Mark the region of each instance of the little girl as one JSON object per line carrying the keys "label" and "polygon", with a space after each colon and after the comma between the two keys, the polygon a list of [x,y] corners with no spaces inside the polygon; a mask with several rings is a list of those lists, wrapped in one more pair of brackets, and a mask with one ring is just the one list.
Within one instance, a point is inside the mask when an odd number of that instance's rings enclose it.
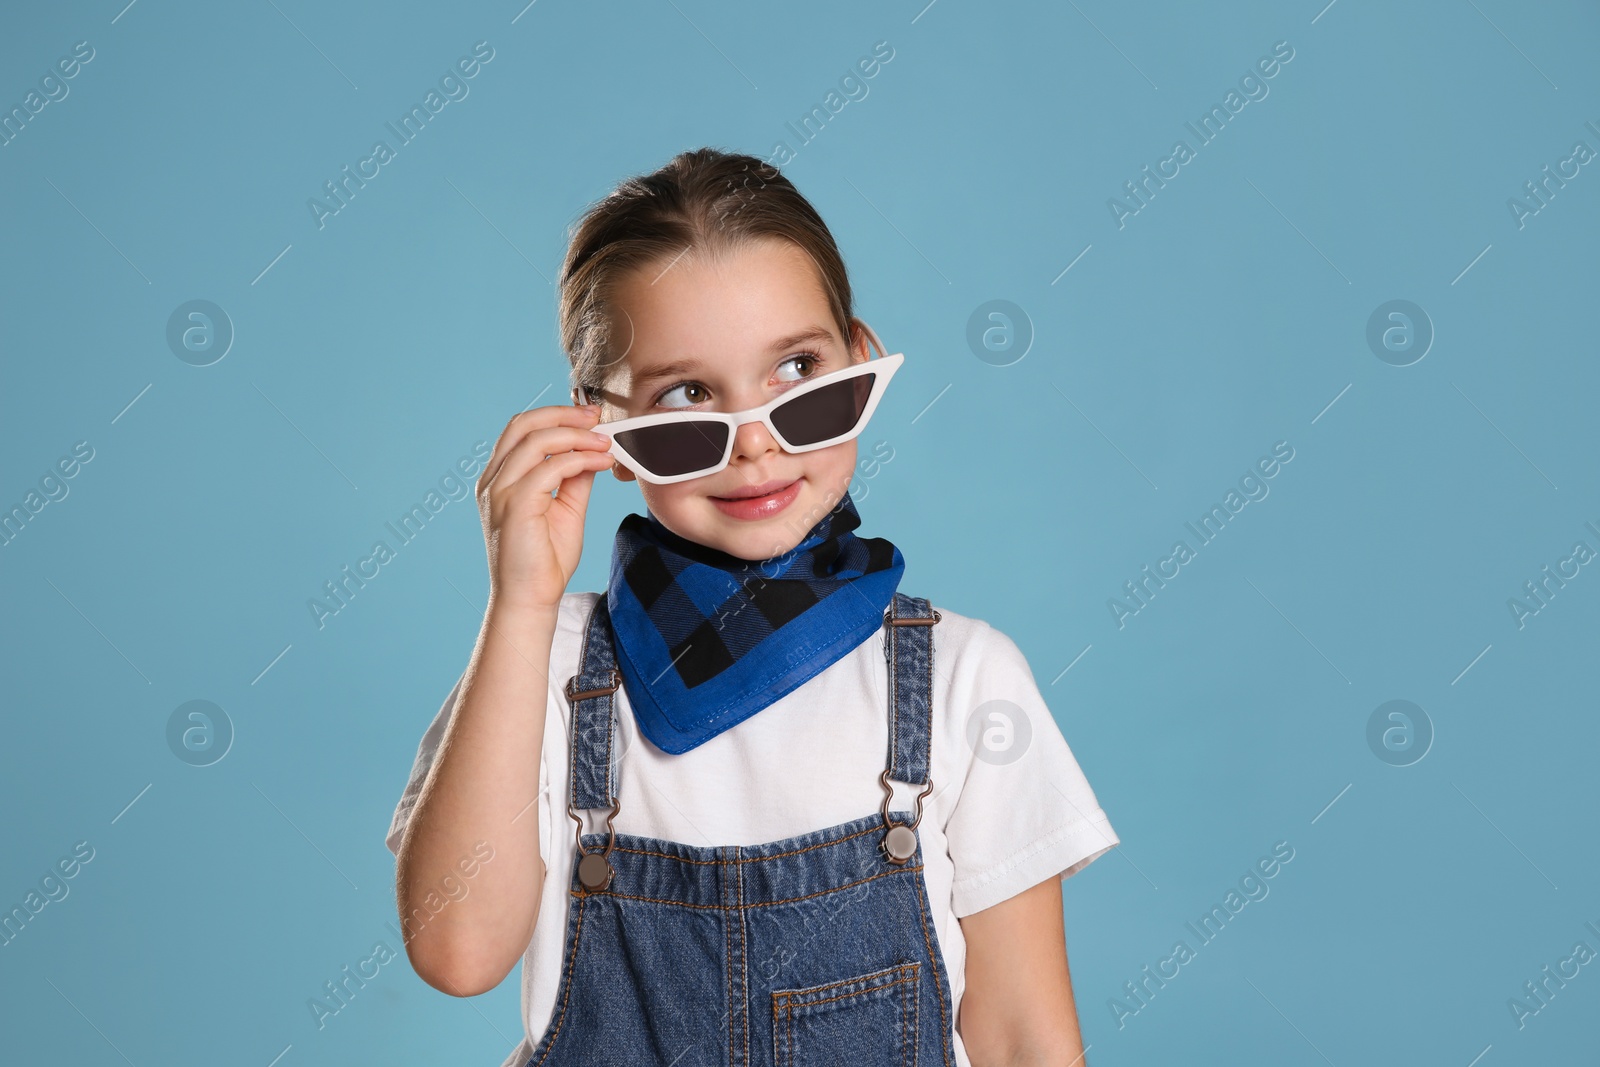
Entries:
{"label": "little girl", "polygon": [[[510,419],[477,483],[492,583],[474,655],[423,737],[386,841],[398,858],[397,897],[412,966],[429,985],[461,997],[493,989],[521,957],[524,1036],[503,1067],[591,1064],[867,1065],[1078,1064],[1083,1054],[1066,959],[1060,881],[1119,843],[1012,639],[899,586],[906,561],[889,539],[860,537],[851,487],[860,435],[904,356],[890,355],[853,310],[846,270],[827,226],[787,179],[755,158],[703,148],[622,184],[576,224],[561,275],[560,330],[573,371],[573,404],[534,408]],[[622,519],[604,592],[570,592],[595,472],[638,483],[647,514]]]}

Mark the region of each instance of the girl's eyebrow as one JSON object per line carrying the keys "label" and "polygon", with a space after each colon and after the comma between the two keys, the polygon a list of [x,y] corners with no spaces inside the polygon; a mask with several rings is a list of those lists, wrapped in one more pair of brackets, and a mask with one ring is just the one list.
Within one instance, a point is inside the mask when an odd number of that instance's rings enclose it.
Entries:
{"label": "girl's eyebrow", "polygon": [[769,354],[774,355],[780,354],[785,350],[804,344],[823,344],[833,341],[833,334],[827,329],[820,326],[809,326],[791,335],[779,339],[769,346]]}
{"label": "girl's eyebrow", "polygon": [[[657,380],[695,372],[703,366],[702,362],[694,359],[679,359],[647,369],[633,376],[634,387],[639,387]],[[802,344],[823,344],[833,341],[833,334],[822,326],[810,326],[775,341],[767,348],[770,355],[777,355]]]}
{"label": "girl's eyebrow", "polygon": [[660,379],[691,373],[701,366],[700,362],[690,359],[682,359],[663,364],[638,373],[633,376],[633,387],[638,388]]}

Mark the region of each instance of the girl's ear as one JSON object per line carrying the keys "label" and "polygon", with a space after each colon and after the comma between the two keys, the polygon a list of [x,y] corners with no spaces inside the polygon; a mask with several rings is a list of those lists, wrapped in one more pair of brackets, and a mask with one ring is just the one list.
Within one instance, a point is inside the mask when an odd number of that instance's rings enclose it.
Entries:
{"label": "girl's ear", "polygon": [[613,460],[611,471],[616,479],[623,482],[637,481],[637,476],[622,463]]}
{"label": "girl's ear", "polygon": [[851,330],[851,338],[848,346],[852,363],[863,362],[872,358],[871,345],[862,320],[857,317],[852,317],[849,322]]}

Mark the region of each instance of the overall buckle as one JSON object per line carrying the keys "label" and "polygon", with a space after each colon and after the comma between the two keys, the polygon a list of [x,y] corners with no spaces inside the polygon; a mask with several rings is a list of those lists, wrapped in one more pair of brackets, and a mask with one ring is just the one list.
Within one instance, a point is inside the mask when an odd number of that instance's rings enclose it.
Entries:
{"label": "overall buckle", "polygon": [[[611,808],[606,820],[607,842],[601,851],[585,852],[582,841],[582,821],[570,802],[567,807],[569,815],[575,822],[575,843],[580,857],[578,864],[578,877],[585,889],[591,892],[602,892],[608,887],[615,872],[608,859],[615,845],[614,819],[620,808],[619,797],[609,796]],[[575,705],[577,701],[612,694],[622,685],[622,677],[615,667],[610,672],[611,682],[609,686],[575,692],[573,688],[579,675],[573,675],[563,688],[570,704]]]}
{"label": "overall buckle", "polygon": [[915,830],[922,816],[923,800],[932,790],[931,775],[922,790],[916,797],[915,817],[910,824],[891,824],[888,812],[888,805],[892,795],[892,788],[888,780],[889,770],[887,766],[880,774],[880,782],[885,792],[880,811],[887,831],[879,843],[889,862],[899,866],[905,864],[916,851],[918,843]]}
{"label": "overall buckle", "polygon": [[582,842],[582,821],[569,802],[568,813],[576,823],[575,836],[577,851],[581,858],[578,863],[578,876],[585,889],[591,892],[602,892],[607,888],[615,872],[608,859],[615,845],[615,833],[613,822],[620,805],[618,797],[612,796],[611,808],[606,821],[608,837],[603,849],[595,852],[585,852]]}

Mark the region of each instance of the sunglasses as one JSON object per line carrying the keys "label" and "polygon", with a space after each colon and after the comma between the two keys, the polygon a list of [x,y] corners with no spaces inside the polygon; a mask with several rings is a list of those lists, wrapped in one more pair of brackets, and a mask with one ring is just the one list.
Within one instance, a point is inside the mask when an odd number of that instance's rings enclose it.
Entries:
{"label": "sunglasses", "polygon": [[[669,484],[718,473],[730,464],[737,427],[749,422],[761,422],[786,452],[800,453],[827,447],[858,437],[870,419],[895,371],[903,364],[904,354],[896,353],[863,362],[813,378],[762,406],[735,413],[702,411],[662,412],[597,424],[592,430],[612,437],[611,454],[640,479],[657,484]],[[883,347],[869,326],[864,328],[881,353]],[[587,402],[587,392],[577,387],[579,403]]]}

